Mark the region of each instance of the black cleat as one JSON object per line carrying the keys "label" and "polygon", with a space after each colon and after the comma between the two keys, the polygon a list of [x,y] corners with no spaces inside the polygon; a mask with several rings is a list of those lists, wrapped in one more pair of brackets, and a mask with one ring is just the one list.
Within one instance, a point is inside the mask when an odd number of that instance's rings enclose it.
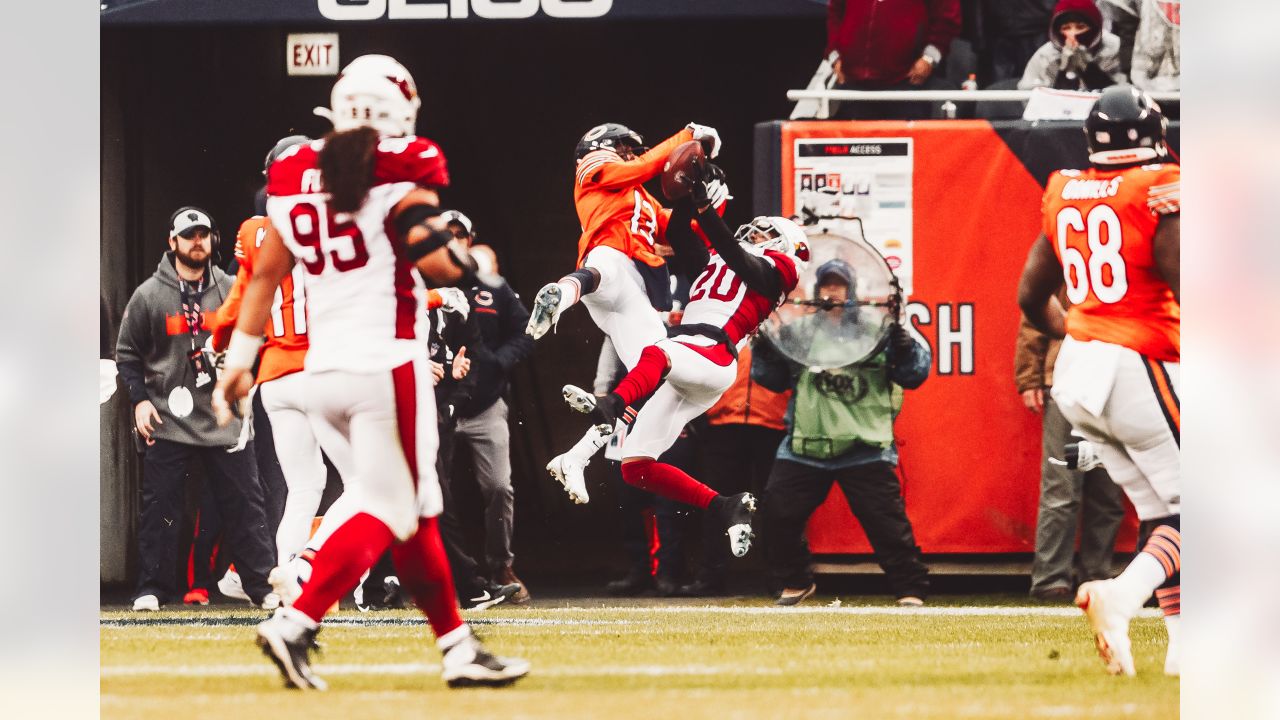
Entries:
{"label": "black cleat", "polygon": [[643,595],[647,592],[654,589],[655,583],[652,575],[646,571],[633,571],[623,578],[606,584],[605,590],[610,596],[629,597],[634,597]]}
{"label": "black cleat", "polygon": [[465,687],[503,687],[511,684],[528,674],[530,667],[529,661],[516,658],[502,658],[488,652],[474,635],[465,638],[447,650],[444,655],[442,676],[450,688]]}
{"label": "black cleat", "polygon": [[310,650],[320,650],[315,640],[320,628],[308,629],[278,613],[257,626],[257,644],[263,652],[279,669],[287,687],[305,690],[312,689],[327,690],[327,683],[313,673],[309,661]]}
{"label": "black cleat", "polygon": [[729,538],[731,552],[736,557],[742,557],[746,555],[751,545],[754,534],[751,523],[756,509],[756,499],[749,493],[744,492],[727,498],[723,516]]}

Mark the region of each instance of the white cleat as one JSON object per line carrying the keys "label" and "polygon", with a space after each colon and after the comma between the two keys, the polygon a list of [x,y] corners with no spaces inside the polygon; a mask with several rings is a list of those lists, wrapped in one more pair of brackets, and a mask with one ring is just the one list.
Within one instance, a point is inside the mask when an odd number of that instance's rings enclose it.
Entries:
{"label": "white cleat", "polygon": [[751,522],[756,509],[756,499],[749,493],[743,493],[733,496],[735,503],[729,513],[729,526],[727,532],[729,538],[731,551],[734,557],[742,557],[746,555],[750,548],[754,535]]}
{"label": "white cleat", "polygon": [[140,596],[136,598],[132,606],[132,610],[136,612],[153,612],[159,610],[158,596],[151,594]]}
{"label": "white cleat", "polygon": [[1139,608],[1130,607],[1112,579],[1083,583],[1077,591],[1076,604],[1085,612],[1094,633],[1096,646],[1109,674],[1134,676],[1136,674],[1128,632],[1130,620]]}
{"label": "white cleat", "polygon": [[549,283],[539,290],[535,297],[533,306],[525,332],[536,340],[540,338],[557,325],[562,311],[561,304],[563,291],[557,283]]}
{"label": "white cleat", "polygon": [[488,652],[475,636],[467,636],[446,651],[442,661],[443,668],[442,677],[450,687],[471,687],[476,686],[499,687],[510,685],[529,673],[530,663],[524,659],[498,657]]}
{"label": "white cleat", "polygon": [[564,488],[572,501],[576,504],[585,504],[589,502],[589,496],[585,486],[585,478],[584,471],[588,463],[577,459],[565,453],[554,458],[547,464],[546,469]]}
{"label": "white cleat", "polygon": [[310,652],[319,648],[315,640],[318,629],[308,629],[284,616],[278,611],[272,617],[258,625],[256,642],[264,654],[277,666],[287,687],[303,690],[313,689],[322,691],[327,689],[327,683],[313,673],[310,663]]}
{"label": "white cleat", "polygon": [[585,414],[591,413],[595,408],[597,404],[597,400],[593,394],[573,385],[565,385],[562,389],[562,394],[567,404],[575,411]]}

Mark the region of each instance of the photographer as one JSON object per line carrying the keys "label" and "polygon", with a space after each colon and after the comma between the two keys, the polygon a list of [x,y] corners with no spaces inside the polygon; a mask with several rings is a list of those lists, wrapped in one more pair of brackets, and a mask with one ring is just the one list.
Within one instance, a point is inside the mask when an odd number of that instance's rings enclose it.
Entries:
{"label": "photographer", "polygon": [[[762,539],[773,582],[782,588],[777,605],[796,605],[816,592],[808,547],[804,534],[808,519],[827,497],[833,483],[839,483],[851,510],[864,529],[899,605],[921,606],[928,589],[927,571],[906,512],[899,481],[894,471],[898,458],[893,436],[893,422],[902,402],[902,388],[913,389],[924,383],[932,360],[930,350],[899,324],[893,324],[887,342],[866,359],[845,367],[819,372],[784,358],[771,342],[763,339],[755,344],[752,379],[774,392],[794,391],[787,413],[787,434],[780,446],[762,498]],[[822,301],[819,311],[792,324],[798,335],[812,337],[811,342],[836,343],[861,331],[851,311],[857,285],[853,268],[838,258],[823,264],[817,270],[813,297]]]}
{"label": "photographer", "polygon": [[179,595],[174,585],[177,575],[178,543],[188,462],[196,455],[203,461],[225,527],[224,539],[252,603],[269,609],[279,603],[266,580],[275,558],[265,516],[263,495],[251,451],[239,448],[240,420],[219,428],[210,403],[217,376],[211,357],[205,351],[212,314],[225,300],[233,280],[210,261],[217,233],[208,214],[196,207],[182,207],[170,217],[169,246],[153,275],[134,291],[121,322],[117,348],[118,368],[134,407],[135,429],[145,446],[141,507],[138,533],[140,572],[133,610],[156,611],[159,605]]}

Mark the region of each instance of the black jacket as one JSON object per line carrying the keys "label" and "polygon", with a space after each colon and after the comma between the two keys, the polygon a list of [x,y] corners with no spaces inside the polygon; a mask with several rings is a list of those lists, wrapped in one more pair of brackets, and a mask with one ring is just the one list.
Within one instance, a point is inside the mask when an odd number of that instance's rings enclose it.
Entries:
{"label": "black jacket", "polygon": [[[481,338],[478,321],[473,312],[464,322],[460,316],[438,308],[430,311],[429,355],[432,361],[444,365],[444,376],[435,386],[437,409],[442,422],[451,423],[457,420],[459,409],[470,402],[477,388],[477,376],[474,371],[476,362],[486,355],[487,351]],[[466,356],[472,360],[472,370],[460,382],[452,378],[453,359],[462,347],[466,347]]]}
{"label": "black jacket", "polygon": [[512,369],[532,352],[533,339],[524,333],[530,315],[516,293],[505,282],[493,289],[483,286],[472,287],[466,291],[471,307],[470,316],[478,325],[485,352],[467,352],[472,361],[469,379],[475,379],[475,388],[468,400],[458,405],[458,416],[467,418],[474,417],[485,411],[505,394]]}

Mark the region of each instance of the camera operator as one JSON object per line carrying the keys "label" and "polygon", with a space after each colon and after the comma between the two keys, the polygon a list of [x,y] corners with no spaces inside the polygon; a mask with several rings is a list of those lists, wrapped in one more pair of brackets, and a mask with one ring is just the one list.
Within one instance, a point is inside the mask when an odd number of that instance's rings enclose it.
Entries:
{"label": "camera operator", "polygon": [[[858,363],[820,372],[785,359],[770,341],[762,339],[755,344],[752,379],[774,392],[794,390],[787,413],[787,434],[780,446],[762,498],[762,540],[773,583],[781,588],[777,605],[796,605],[816,592],[808,547],[804,534],[808,519],[827,497],[833,483],[839,483],[851,510],[863,528],[900,606],[921,606],[928,589],[927,571],[906,513],[900,482],[894,471],[898,461],[892,424],[901,405],[903,388],[913,389],[925,382],[932,359],[930,349],[896,322],[883,346]],[[812,336],[812,342],[841,342],[841,333],[860,332],[856,322],[855,271],[848,263],[834,258],[817,269],[814,291],[819,311],[796,322],[798,334]],[[821,322],[826,332],[813,332]]]}

